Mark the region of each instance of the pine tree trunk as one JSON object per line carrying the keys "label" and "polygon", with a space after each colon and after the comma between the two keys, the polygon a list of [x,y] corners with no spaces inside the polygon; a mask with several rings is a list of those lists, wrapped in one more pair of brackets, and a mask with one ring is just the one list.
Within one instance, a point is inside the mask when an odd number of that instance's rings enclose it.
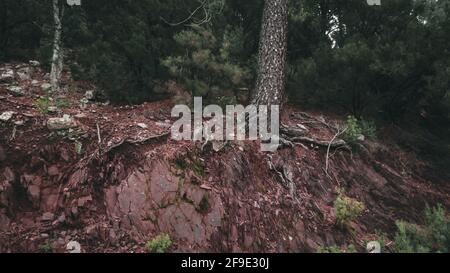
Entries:
{"label": "pine tree trunk", "polygon": [[258,73],[255,94],[253,100],[254,104],[259,105],[279,105],[282,103],[285,81],[285,68],[287,48],[288,5],[288,0],[266,0],[264,10],[260,39],[258,67]]}
{"label": "pine tree trunk", "polygon": [[58,92],[60,89],[60,82],[63,65],[63,54],[61,44],[62,28],[63,6],[60,9],[59,0],[53,0],[53,8],[54,26],[55,32],[54,30],[53,50],[50,79],[52,88],[52,92]]}

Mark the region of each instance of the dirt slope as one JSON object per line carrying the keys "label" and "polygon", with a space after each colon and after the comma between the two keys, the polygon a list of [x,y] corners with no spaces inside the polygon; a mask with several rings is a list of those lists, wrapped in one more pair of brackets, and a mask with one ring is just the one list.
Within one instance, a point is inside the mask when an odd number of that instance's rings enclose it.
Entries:
{"label": "dirt slope", "polygon": [[[377,231],[386,232],[392,238],[395,221],[399,219],[421,223],[424,206],[440,203],[449,209],[450,203],[448,181],[442,181],[437,177],[432,181],[422,178],[424,173],[430,178],[428,165],[415,158],[414,154],[380,142],[364,141],[365,149],[358,153],[352,153],[344,149],[332,150],[329,169],[325,172],[326,148],[307,143],[284,148],[273,154],[261,153],[257,142],[233,142],[217,152],[209,147],[202,149],[202,143],[174,142],[166,133],[172,121],[169,116],[171,105],[169,101],[125,107],[88,103],[84,106],[79,103],[89,85],[66,80],[72,91],[60,96],[59,100],[66,102],[54,113],[45,113],[36,106],[36,101],[44,95],[41,85],[46,82],[44,73],[35,66],[28,77],[15,77],[14,82],[0,84],[0,112],[13,111],[13,116],[7,121],[0,121],[0,252],[36,252],[50,249],[55,252],[64,252],[68,241],[78,241],[85,252],[144,252],[146,241],[161,233],[168,233],[174,241],[170,251],[219,252],[313,252],[320,246],[355,244],[362,251],[364,240],[374,239]],[[352,225],[352,232],[336,228],[333,206],[337,188],[344,188],[347,195],[364,203],[367,211]],[[300,124],[308,128],[308,137],[329,142],[334,133],[322,122],[334,119],[313,113],[305,116],[297,109],[287,108],[282,119],[284,123],[293,126]],[[76,124],[73,129],[58,133],[48,129],[46,124],[49,118],[62,117],[64,113],[72,116]],[[22,87],[24,95],[14,97],[7,88],[13,85]],[[23,64],[8,64],[1,67],[16,71],[28,66]],[[283,184],[280,174],[292,182],[290,188]]]}

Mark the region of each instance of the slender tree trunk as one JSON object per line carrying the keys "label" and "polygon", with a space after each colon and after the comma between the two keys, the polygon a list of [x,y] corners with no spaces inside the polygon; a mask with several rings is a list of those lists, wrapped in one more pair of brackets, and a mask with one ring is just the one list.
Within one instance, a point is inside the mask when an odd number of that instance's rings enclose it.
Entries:
{"label": "slender tree trunk", "polygon": [[285,83],[285,68],[287,48],[288,5],[288,0],[265,0],[265,4],[261,30],[259,52],[258,71],[255,94],[252,102],[257,105],[279,105],[282,103]]}
{"label": "slender tree trunk", "polygon": [[50,79],[52,88],[52,92],[58,92],[60,89],[60,82],[63,65],[63,53],[61,45],[62,27],[62,20],[64,9],[64,4],[60,8],[59,0],[52,0],[53,2],[54,31],[53,50]]}

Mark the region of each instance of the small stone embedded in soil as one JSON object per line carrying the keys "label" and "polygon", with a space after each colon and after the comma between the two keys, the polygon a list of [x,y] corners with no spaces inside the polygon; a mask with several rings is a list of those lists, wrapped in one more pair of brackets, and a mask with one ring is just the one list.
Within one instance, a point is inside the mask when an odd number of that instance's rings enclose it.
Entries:
{"label": "small stone embedded in soil", "polygon": [[41,85],[41,90],[45,93],[49,92],[51,89],[51,84],[47,83],[45,83]]}
{"label": "small stone embedded in soil", "polygon": [[84,97],[88,100],[93,100],[94,98],[94,90],[88,90],[87,92],[86,90]]}
{"label": "small stone embedded in soil", "polygon": [[70,115],[65,115],[61,118],[49,118],[47,121],[47,126],[49,130],[61,130],[73,128],[77,126],[76,122],[74,121]]}
{"label": "small stone embedded in soil", "polygon": [[10,69],[7,69],[7,70],[0,73],[0,83],[10,83],[14,81],[14,71]]}
{"label": "small stone embedded in soil", "polygon": [[148,126],[146,124],[142,123],[138,123],[137,126],[143,129],[148,129]]}
{"label": "small stone embedded in soil", "polygon": [[80,114],[75,115],[75,118],[82,119],[83,118],[87,118],[88,117],[87,114],[83,113],[78,113]]}
{"label": "small stone embedded in soil", "polygon": [[366,138],[365,137],[365,136],[361,134],[361,135],[358,136],[357,140],[360,142],[364,142]]}
{"label": "small stone embedded in soil", "polygon": [[17,120],[19,121],[16,121],[13,123],[17,126],[22,126],[26,123],[22,120]]}
{"label": "small stone embedded in soil", "polygon": [[40,66],[40,62],[35,60],[31,60],[30,59],[29,64],[34,67],[39,67]]}
{"label": "small stone embedded in soil", "polygon": [[12,95],[16,97],[20,97],[24,95],[25,94],[22,88],[18,86],[11,86],[7,87],[7,89]]}
{"label": "small stone embedded in soil", "polygon": [[0,121],[6,122],[10,120],[13,116],[16,113],[12,111],[5,111],[7,112],[3,112],[0,116]]}
{"label": "small stone embedded in soil", "polygon": [[81,253],[81,247],[80,243],[79,243],[76,241],[71,241],[67,244],[66,249],[69,253],[75,253],[73,254],[80,253]]}

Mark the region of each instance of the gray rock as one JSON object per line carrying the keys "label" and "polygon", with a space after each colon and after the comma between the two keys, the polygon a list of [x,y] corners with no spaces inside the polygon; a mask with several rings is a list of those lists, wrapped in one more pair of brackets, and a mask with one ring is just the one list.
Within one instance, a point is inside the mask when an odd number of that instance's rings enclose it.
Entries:
{"label": "gray rock", "polygon": [[8,89],[7,90],[11,93],[12,93],[13,96],[19,97],[24,95],[25,94],[22,88],[18,86],[10,86],[6,88]]}
{"label": "gray rock", "polygon": [[0,73],[0,83],[12,83],[14,80],[14,71],[11,69],[6,69],[6,70]]}
{"label": "gray rock", "polygon": [[359,135],[357,139],[359,142],[364,142],[365,140],[365,136],[363,135]]}
{"label": "gray rock", "polygon": [[18,77],[23,81],[27,80],[31,80],[32,70],[30,67],[26,67],[19,69],[17,72]]}
{"label": "gray rock", "polygon": [[81,253],[81,247],[80,243],[79,243],[76,241],[71,241],[67,244],[66,249],[69,253]]}
{"label": "gray rock", "polygon": [[12,118],[15,113],[16,112],[10,111],[5,111],[7,112],[3,112],[0,116],[0,121],[7,122]]}
{"label": "gray rock", "polygon": [[309,131],[305,126],[301,124],[297,124],[298,127],[303,130],[307,132]]}
{"label": "gray rock", "polygon": [[95,91],[94,93],[94,90],[90,90],[86,91],[86,92],[84,96],[87,100],[91,100],[90,101],[94,99],[95,96],[94,95]]}
{"label": "gray rock", "polygon": [[67,115],[65,115],[61,118],[49,118],[47,121],[47,126],[49,130],[63,130],[73,128],[78,126],[71,116]]}
{"label": "gray rock", "polygon": [[18,120],[13,123],[17,126],[22,126],[26,123],[22,120]]}
{"label": "gray rock", "polygon": [[47,83],[45,83],[41,85],[41,89],[43,92],[47,92],[51,91],[51,84]]}
{"label": "gray rock", "polygon": [[366,249],[368,253],[381,253],[381,244],[377,241],[372,241],[368,243]]}
{"label": "gray rock", "polygon": [[83,118],[87,118],[88,117],[87,114],[83,113],[78,113],[80,114],[75,115],[75,118],[82,119]]}
{"label": "gray rock", "polygon": [[143,129],[147,129],[148,127],[146,124],[142,123],[138,123],[137,126]]}
{"label": "gray rock", "polygon": [[40,62],[35,60],[30,60],[29,63],[31,66],[36,67],[40,66]]}

